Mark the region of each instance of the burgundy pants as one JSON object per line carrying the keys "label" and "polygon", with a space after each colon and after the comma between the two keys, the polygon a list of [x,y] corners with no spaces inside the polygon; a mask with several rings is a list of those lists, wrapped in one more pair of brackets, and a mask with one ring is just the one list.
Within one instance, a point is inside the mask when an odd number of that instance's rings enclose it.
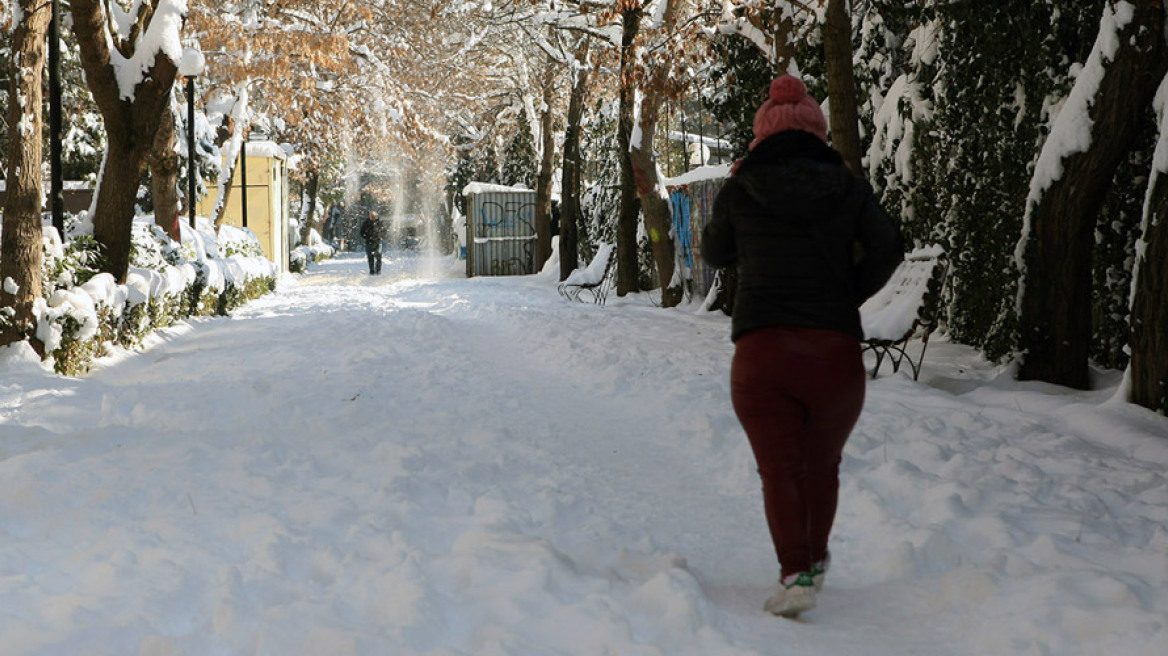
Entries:
{"label": "burgundy pants", "polygon": [[780,326],[749,332],[738,339],[731,369],[732,403],[753,449],[762,483],[766,516],[783,576],[809,571],[812,563],[824,559],[837,506],[841,452],[863,406],[866,380],[858,338],[838,331]]}

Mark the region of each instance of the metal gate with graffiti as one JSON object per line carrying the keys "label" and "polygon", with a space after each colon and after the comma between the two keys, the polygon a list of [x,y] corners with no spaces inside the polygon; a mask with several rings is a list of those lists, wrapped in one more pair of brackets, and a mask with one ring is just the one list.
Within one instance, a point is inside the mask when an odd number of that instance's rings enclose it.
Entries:
{"label": "metal gate with graffiti", "polygon": [[468,188],[466,225],[467,233],[467,277],[535,274],[536,231],[534,218],[535,208],[535,192],[530,190],[480,186],[474,190]]}
{"label": "metal gate with graffiti", "polygon": [[693,287],[692,292],[697,297],[705,297],[712,285],[717,270],[702,261],[700,253],[701,232],[712,216],[713,202],[725,179],[723,173],[715,177],[693,180],[688,183],[669,187],[675,234],[678,240],[678,250],[690,272]]}

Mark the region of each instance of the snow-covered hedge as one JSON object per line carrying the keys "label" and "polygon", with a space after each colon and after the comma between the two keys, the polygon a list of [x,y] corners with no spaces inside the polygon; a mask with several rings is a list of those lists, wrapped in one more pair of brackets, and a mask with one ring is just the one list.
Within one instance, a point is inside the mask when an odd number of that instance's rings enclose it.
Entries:
{"label": "snow-covered hedge", "polygon": [[297,246],[290,254],[289,270],[294,273],[301,273],[307,270],[308,263],[321,261],[333,257],[335,253],[335,249],[324,241],[314,228],[309,234],[308,244]]}
{"label": "snow-covered hedge", "polygon": [[183,224],[181,242],[174,242],[148,216],[136,218],[133,228],[131,264],[125,284],[118,284],[112,275],[96,271],[97,249],[92,237],[80,235],[63,244],[54,228],[45,225],[45,276],[47,297],[36,301],[37,326],[35,337],[44,345],[45,358],[52,358],[56,370],[67,375],[85,371],[93,358],[101,355],[109,346],[133,347],[152,331],[188,316],[223,314],[274,289],[278,275],[278,266],[263,257],[259,242],[250,230],[222,225],[217,233],[205,220],[194,230]]}

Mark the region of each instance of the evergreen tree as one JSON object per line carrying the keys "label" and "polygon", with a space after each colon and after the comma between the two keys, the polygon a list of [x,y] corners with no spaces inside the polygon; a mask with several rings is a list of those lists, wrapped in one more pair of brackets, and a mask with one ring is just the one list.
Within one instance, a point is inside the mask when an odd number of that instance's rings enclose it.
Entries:
{"label": "evergreen tree", "polygon": [[[722,125],[735,153],[744,156],[753,137],[753,119],[758,108],[767,98],[770,84],[777,75],[775,67],[754,43],[738,35],[716,36],[712,45],[713,60],[708,73],[716,90],[704,99],[705,105]],[[801,77],[813,97],[821,101],[827,98],[824,58],[818,25],[809,14],[801,13],[794,27],[795,32],[791,37]],[[776,21],[775,9],[765,8],[760,10],[764,24]]]}
{"label": "evergreen tree", "polygon": [[1141,238],[1140,229],[1149,173],[1153,169],[1152,152],[1155,141],[1155,122],[1153,113],[1149,107],[1147,125],[1138,140],[1141,145],[1129,155],[1116,174],[1096,227],[1096,243],[1093,255],[1093,320],[1090,356],[1100,366],[1123,370],[1129,363],[1130,308],[1137,239]]}
{"label": "evergreen tree", "polygon": [[978,346],[993,360],[1009,355],[1015,348],[1016,247],[1033,167],[1053,114],[1073,84],[1072,64],[1083,60],[1093,41],[1103,0],[1075,4],[1053,0],[993,5],[931,2],[910,6],[897,0],[872,0],[863,16],[858,60],[865,63],[859,77],[863,96],[877,99],[863,114],[872,117],[868,165],[872,180],[887,207],[901,218],[902,230],[911,246],[939,242],[946,247],[953,263],[948,288],[948,328],[954,340]]}
{"label": "evergreen tree", "polygon": [[477,159],[477,167],[474,181],[493,184],[501,184],[499,165],[495,150],[492,143],[488,140],[484,139],[480,144],[480,148]]}
{"label": "evergreen tree", "polygon": [[1009,4],[994,8],[947,4],[938,9],[944,23],[941,47],[947,71],[942,83],[947,92],[941,102],[941,153],[952,153],[952,186],[939,179],[933,183],[934,188],[954,191],[946,209],[955,273],[949,325],[955,339],[983,347],[990,358],[1001,358],[1015,350],[1016,246],[1034,164],[1053,117],[1051,108],[1060,106],[1073,84],[1073,64],[1085,60],[1096,34],[1103,1],[1074,4],[1049,0],[1044,2]]}
{"label": "evergreen tree", "polygon": [[1013,251],[1020,233],[1031,170],[1039,148],[1044,118],[1036,105],[1052,94],[1048,76],[1036,79],[1032,64],[1044,67],[1033,47],[1040,40],[1027,37],[1025,55],[1017,51],[1002,38],[1011,25],[1034,25],[1030,17],[1018,15],[1019,4],[974,10],[970,7],[940,7],[930,19],[938,44],[936,60],[923,77],[925,89],[940,89],[934,99],[935,114],[921,126],[914,153],[921,175],[914,199],[914,221],[908,233],[918,246],[935,239],[945,246],[951,259],[948,324],[953,339],[981,347],[992,360],[1002,358],[1014,350],[1014,299],[1018,284]]}
{"label": "evergreen tree", "polygon": [[856,12],[854,18],[860,38],[855,56],[857,85],[860,90],[860,130],[866,152],[866,168],[872,184],[882,195],[887,209],[896,216],[911,215],[912,172],[898,170],[896,154],[903,143],[911,150],[914,140],[905,136],[915,134],[915,123],[918,118],[912,111],[913,98],[922,98],[920,78],[923,72],[905,43],[916,24],[922,23],[922,8],[891,0],[872,0],[864,12]]}
{"label": "evergreen tree", "polygon": [[535,189],[536,175],[539,167],[530,125],[524,112],[519,110],[514,133],[504,150],[502,166],[502,184],[512,186],[520,183],[529,189]]}
{"label": "evergreen tree", "polygon": [[[100,114],[87,89],[75,39],[69,30],[62,30],[61,64],[62,126],[62,171],[64,180],[78,180],[95,181],[106,146],[106,136]],[[48,153],[50,133],[46,130],[44,152]],[[46,96],[46,117],[48,109]]]}
{"label": "evergreen tree", "polygon": [[587,235],[580,235],[580,248],[582,257],[588,261],[593,257],[596,244],[603,243],[615,244],[617,219],[620,205],[620,152],[617,142],[617,108],[615,103],[600,100],[585,120],[583,142],[581,150],[584,157],[582,208]]}
{"label": "evergreen tree", "polygon": [[901,1],[873,1],[865,14],[859,17],[861,38],[856,59],[862,63],[857,70],[857,84],[865,101],[861,107],[861,134],[865,141],[866,165],[869,177],[884,206],[897,222],[909,247],[944,241],[936,227],[941,221],[936,199],[930,198],[931,187],[926,179],[938,165],[920,158],[935,156],[935,145],[928,137],[936,105],[932,85],[937,69],[935,51],[921,46],[936,34],[937,26],[931,9],[905,6]]}
{"label": "evergreen tree", "polygon": [[[102,120],[87,89],[75,41],[69,30],[62,30],[61,64],[62,120],[62,171],[64,180],[94,180],[100,167],[106,141]],[[11,50],[8,39],[0,45],[0,79],[10,80]],[[8,153],[6,123],[0,127],[0,153]],[[0,85],[0,107],[7,107],[8,85]],[[50,132],[46,129],[43,135],[42,150],[47,154],[50,150],[49,146]],[[49,101],[46,82],[46,90],[43,102],[43,114],[47,123]],[[1,180],[5,173],[0,172]]]}
{"label": "evergreen tree", "polygon": [[710,70],[711,84],[716,90],[703,100],[706,107],[725,128],[726,138],[731,142],[732,150],[736,157],[744,155],[753,137],[752,129],[754,114],[766,97],[773,74],[770,64],[756,46],[741,37],[731,35],[715,38],[712,48],[715,58]]}
{"label": "evergreen tree", "polygon": [[457,159],[452,169],[448,169],[446,191],[453,200],[454,205],[460,213],[465,215],[466,209],[466,203],[462,191],[470,182],[474,181],[475,163],[472,154],[472,142],[468,137],[461,135],[456,135],[452,140]]}

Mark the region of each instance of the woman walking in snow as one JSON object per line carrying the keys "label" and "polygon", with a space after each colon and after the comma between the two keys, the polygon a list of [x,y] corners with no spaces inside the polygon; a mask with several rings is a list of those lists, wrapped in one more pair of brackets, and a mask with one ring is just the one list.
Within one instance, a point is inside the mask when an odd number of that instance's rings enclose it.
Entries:
{"label": "woman walking in snow", "polygon": [[731,369],[732,402],[755,455],[762,483],[766,517],[781,569],[775,592],[765,603],[766,611],[789,618],[814,607],[829,563],[828,540],[836,512],[839,484],[838,471],[844,445],[863,407],[866,381],[861,352],[860,304],[884,285],[904,256],[899,232],[875,199],[871,187],[847,169],[840,155],[827,144],[827,125],[821,109],[800,80],[787,74],[773,81],[753,123],[754,141],[716,198],[710,224],[703,230],[702,257],[713,266],[735,266],[739,279],[730,335],[736,346]]}

